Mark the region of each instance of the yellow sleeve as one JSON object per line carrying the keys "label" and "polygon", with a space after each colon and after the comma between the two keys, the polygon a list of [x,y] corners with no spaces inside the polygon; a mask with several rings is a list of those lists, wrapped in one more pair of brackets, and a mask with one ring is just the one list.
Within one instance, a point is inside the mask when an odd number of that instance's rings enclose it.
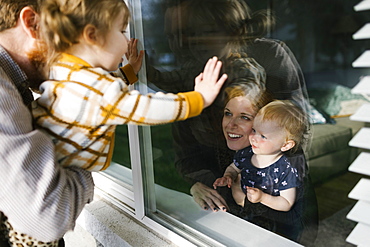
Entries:
{"label": "yellow sleeve", "polygon": [[204,106],[204,102],[203,97],[200,93],[195,91],[191,91],[191,92],[180,93],[177,95],[184,97],[187,104],[187,111],[185,117],[185,119],[193,117],[199,115],[202,111]]}
{"label": "yellow sleeve", "polygon": [[124,66],[119,68],[119,70],[126,78],[130,85],[136,83],[138,79],[131,65],[129,64],[128,64]]}

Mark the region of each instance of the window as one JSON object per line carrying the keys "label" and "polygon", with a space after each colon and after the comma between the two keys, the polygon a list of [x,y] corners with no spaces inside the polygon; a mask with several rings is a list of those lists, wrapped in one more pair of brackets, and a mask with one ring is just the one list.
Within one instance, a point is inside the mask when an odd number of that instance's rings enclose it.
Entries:
{"label": "window", "polygon": [[[217,135],[222,135],[218,126],[210,117],[220,120],[219,111],[205,110],[206,114],[196,120],[192,119],[182,122],[152,127],[124,126],[117,128],[115,153],[111,167],[105,172],[95,176],[97,188],[103,190],[105,195],[116,204],[139,219],[152,222],[153,226],[161,226],[176,233],[195,245],[220,245],[238,246],[247,239],[257,245],[261,245],[265,239],[254,237],[265,234],[284,246],[295,243],[268,232],[244,220],[224,212],[204,211],[195,203],[190,194],[191,185],[201,177],[209,182],[222,175],[222,171],[229,163],[230,153],[209,146],[226,144],[217,142]],[[349,97],[350,90],[367,69],[352,69],[351,63],[368,45],[367,41],[352,41],[351,35],[363,25],[367,18],[365,14],[352,12],[353,1],[331,1],[317,2],[307,1],[247,1],[252,10],[268,9],[268,16],[272,13],[276,18],[276,27],[267,31],[266,37],[283,41],[293,53],[303,72],[310,102],[323,116],[325,124],[330,124],[332,137],[335,133],[331,126],[339,126],[356,131],[353,126],[343,126],[342,119],[348,116],[350,109],[338,109],[333,106],[347,100],[360,100],[351,98],[338,98],[336,93],[343,97]],[[186,1],[133,0],[128,3],[132,12],[132,20],[130,26],[130,36],[140,39],[141,49],[145,49],[147,56],[139,75],[140,83],[134,86],[142,93],[162,91],[174,93],[193,90],[193,78],[200,73],[206,57],[223,54],[208,53],[211,51],[220,50],[228,36],[211,25],[202,25],[199,19],[189,20],[189,8]],[[321,189],[321,184],[345,172],[356,151],[347,147],[350,136],[345,136],[342,146],[315,157],[314,151],[308,151],[310,172],[316,188]],[[326,168],[321,166],[333,156],[340,157],[342,164],[340,168]],[[207,171],[207,165],[217,163],[225,165],[211,175]],[[201,169],[195,169],[191,164],[201,161],[205,166]],[[312,127],[317,131],[327,132],[324,125]],[[199,24],[195,30],[188,27],[186,23]],[[311,144],[318,145],[314,139]],[[276,64],[275,69],[282,69]]]}

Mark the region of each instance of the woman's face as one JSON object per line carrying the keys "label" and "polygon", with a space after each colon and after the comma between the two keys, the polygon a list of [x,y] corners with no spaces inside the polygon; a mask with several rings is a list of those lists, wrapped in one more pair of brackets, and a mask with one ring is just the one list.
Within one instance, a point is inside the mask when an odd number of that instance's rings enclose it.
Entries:
{"label": "woman's face", "polygon": [[256,112],[252,106],[251,102],[244,96],[237,96],[239,97],[232,98],[227,104],[224,110],[224,113],[222,123],[223,132],[229,148],[236,151],[244,148],[250,146],[249,135],[252,130],[253,122]]}

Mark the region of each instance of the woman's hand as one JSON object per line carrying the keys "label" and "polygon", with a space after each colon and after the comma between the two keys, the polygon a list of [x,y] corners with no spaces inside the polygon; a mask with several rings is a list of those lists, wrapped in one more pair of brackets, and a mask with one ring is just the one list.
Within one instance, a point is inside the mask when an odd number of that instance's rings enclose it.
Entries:
{"label": "woman's hand", "polygon": [[217,191],[199,182],[197,182],[191,187],[190,192],[193,197],[194,201],[197,203],[205,210],[211,209],[215,212],[219,211],[217,210],[227,211],[228,209],[227,203]]}
{"label": "woman's hand", "polygon": [[144,51],[142,50],[138,53],[137,47],[138,39],[136,39],[132,38],[128,44],[128,50],[126,54],[126,57],[129,63],[132,67],[136,75],[137,75],[141,68],[142,64],[143,57],[144,55]]}

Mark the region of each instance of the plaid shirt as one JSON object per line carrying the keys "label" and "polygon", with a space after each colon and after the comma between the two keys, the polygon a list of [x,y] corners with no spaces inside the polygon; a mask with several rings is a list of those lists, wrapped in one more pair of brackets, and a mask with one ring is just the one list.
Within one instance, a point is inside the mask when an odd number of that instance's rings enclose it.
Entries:
{"label": "plaid shirt", "polygon": [[40,88],[42,94],[33,107],[33,114],[36,126],[46,131],[52,138],[55,144],[58,162],[64,166],[76,165],[91,171],[97,171],[106,169],[110,162],[113,146],[114,131],[116,125],[125,124],[154,125],[163,124],[186,119],[200,114],[203,107],[203,98],[199,92],[191,92],[176,94],[165,94],[161,93],[142,95],[137,91],[128,91],[127,82],[137,80],[130,65],[121,68],[122,79],[114,77],[102,69],[92,67],[84,61],[72,55],[63,54],[62,58],[51,69],[51,79],[43,83]]}

